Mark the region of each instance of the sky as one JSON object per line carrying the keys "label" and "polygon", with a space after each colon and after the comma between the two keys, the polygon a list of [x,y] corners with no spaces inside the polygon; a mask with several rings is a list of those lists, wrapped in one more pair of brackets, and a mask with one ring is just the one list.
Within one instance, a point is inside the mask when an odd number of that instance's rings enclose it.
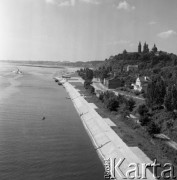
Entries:
{"label": "sky", "polygon": [[37,60],[60,61],[79,61],[104,60],[109,57],[120,53],[125,49],[129,52],[133,52],[137,51],[137,46],[140,40],[143,45],[146,40],[151,50],[154,42],[158,49],[171,53],[177,54],[177,0],[89,0],[0,0],[0,60]]}

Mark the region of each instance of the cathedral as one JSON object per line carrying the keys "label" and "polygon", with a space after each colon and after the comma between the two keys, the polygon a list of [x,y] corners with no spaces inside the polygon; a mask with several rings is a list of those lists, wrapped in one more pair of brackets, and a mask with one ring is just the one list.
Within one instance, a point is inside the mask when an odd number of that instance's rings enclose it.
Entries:
{"label": "cathedral", "polygon": [[[141,42],[139,42],[138,49],[138,53],[148,53],[149,52],[149,48],[147,43],[145,42],[143,46],[143,51],[142,48]],[[156,53],[158,50],[155,44],[154,45],[152,49],[152,52]]]}

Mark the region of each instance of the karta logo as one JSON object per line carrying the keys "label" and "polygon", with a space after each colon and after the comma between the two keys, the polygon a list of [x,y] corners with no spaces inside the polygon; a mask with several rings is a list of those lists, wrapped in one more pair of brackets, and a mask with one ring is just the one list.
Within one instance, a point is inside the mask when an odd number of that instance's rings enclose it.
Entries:
{"label": "karta logo", "polygon": [[[162,178],[167,179],[176,179],[176,176],[174,176],[174,166],[170,163],[166,163],[163,165],[162,166],[159,162],[158,164],[156,158],[152,164],[148,163],[141,163],[143,164],[136,163],[132,163],[128,164],[127,169],[126,167],[125,158],[119,158],[118,161],[115,157],[114,159],[108,158],[110,159],[104,160],[105,171],[104,174],[104,178],[107,179],[116,179],[116,176],[114,175],[118,175],[120,179],[147,179],[147,171],[150,166],[152,170],[151,175],[154,179],[158,179]],[[157,171],[157,170],[160,166],[162,170],[163,169],[159,174],[156,173],[160,171]],[[124,172],[121,170],[121,166],[123,166]]]}

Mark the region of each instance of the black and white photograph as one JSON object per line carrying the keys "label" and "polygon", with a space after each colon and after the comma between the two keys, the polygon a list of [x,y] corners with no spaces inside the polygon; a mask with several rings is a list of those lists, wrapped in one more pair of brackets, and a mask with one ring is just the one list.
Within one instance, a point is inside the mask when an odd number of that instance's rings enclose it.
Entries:
{"label": "black and white photograph", "polygon": [[168,179],[172,180],[177,178],[177,0],[0,0],[0,180],[120,180],[129,179],[163,180]]}

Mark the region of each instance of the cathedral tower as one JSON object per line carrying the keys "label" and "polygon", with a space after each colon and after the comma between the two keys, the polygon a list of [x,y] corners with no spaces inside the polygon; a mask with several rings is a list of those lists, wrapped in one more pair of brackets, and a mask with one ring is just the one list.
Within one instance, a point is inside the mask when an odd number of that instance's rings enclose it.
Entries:
{"label": "cathedral tower", "polygon": [[138,53],[141,53],[141,42],[139,42],[138,49]]}

